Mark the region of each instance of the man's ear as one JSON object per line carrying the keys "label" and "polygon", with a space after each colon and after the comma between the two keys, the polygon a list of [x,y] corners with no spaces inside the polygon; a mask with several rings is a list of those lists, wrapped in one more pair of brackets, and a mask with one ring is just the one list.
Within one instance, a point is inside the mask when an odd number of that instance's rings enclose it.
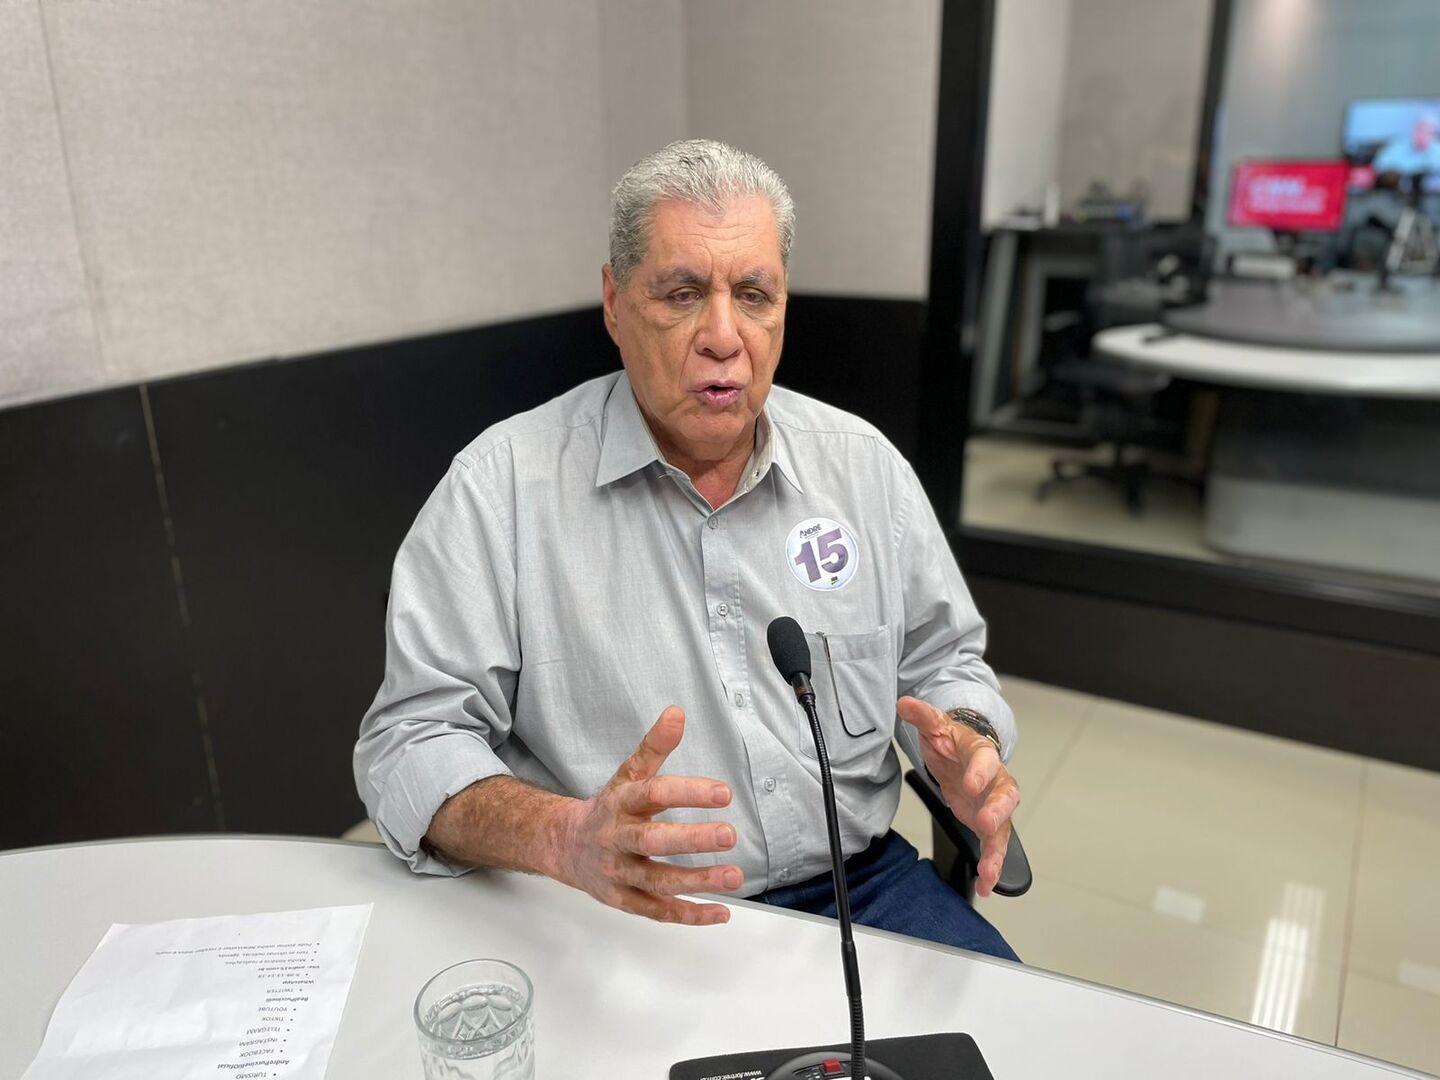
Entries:
{"label": "man's ear", "polygon": [[619,287],[615,279],[611,265],[607,262],[602,268],[602,307],[605,326],[612,340],[618,345],[618,323],[616,315],[616,306],[618,302]]}

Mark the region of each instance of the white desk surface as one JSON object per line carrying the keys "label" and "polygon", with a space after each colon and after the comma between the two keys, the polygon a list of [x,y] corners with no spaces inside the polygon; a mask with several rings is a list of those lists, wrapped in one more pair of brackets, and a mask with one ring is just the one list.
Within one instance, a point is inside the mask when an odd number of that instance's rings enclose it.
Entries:
{"label": "white desk surface", "polygon": [[[580,893],[540,878],[486,872],[455,879],[419,877],[378,847],[330,841],[218,836],[75,845],[0,854],[0,1077],[17,1077],[34,1055],[58,997],[110,924],[374,902],[374,909],[329,1069],[332,1080],[418,1080],[421,1072],[410,1012],[415,994],[430,975],[461,959],[494,955],[520,964],[535,980],[537,1007],[537,1077],[620,1075],[664,1080],[676,1060],[715,1053],[846,1040],[848,1023],[834,923],[745,903],[734,904],[730,924],[715,928],[667,927],[607,909]],[[1369,1078],[1420,1075],[1366,1058],[1020,966],[856,928],[869,1033],[873,1037],[959,1029],[974,1035],[996,1077],[1135,1078]],[[624,1066],[624,1072],[596,1072],[594,1066]]]}
{"label": "white desk surface", "polygon": [[1092,347],[1095,352],[1129,365],[1214,384],[1303,392],[1351,395],[1370,397],[1440,398],[1440,354],[1351,353],[1249,345],[1168,332],[1154,323],[1106,329],[1095,336]]}

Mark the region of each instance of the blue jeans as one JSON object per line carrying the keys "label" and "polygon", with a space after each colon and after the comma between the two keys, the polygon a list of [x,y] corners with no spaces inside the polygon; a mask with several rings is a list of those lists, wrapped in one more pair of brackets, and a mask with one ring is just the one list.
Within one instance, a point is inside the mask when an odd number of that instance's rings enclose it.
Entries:
{"label": "blue jeans", "polygon": [[[921,860],[915,848],[892,830],[845,862],[853,922],[860,924],[1010,960],[1019,959],[998,931],[940,876],[931,860]],[[752,900],[832,918],[837,914],[831,876],[828,872],[804,882],[778,888],[753,896]]]}

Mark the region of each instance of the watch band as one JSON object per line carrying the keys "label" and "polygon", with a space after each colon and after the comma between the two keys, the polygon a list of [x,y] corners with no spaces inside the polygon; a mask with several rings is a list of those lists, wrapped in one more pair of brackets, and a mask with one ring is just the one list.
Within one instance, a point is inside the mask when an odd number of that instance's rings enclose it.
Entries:
{"label": "watch band", "polygon": [[990,740],[1003,758],[1003,749],[999,736],[992,724],[980,713],[972,709],[964,707],[959,707],[947,711],[947,715],[954,721],[971,729]]}

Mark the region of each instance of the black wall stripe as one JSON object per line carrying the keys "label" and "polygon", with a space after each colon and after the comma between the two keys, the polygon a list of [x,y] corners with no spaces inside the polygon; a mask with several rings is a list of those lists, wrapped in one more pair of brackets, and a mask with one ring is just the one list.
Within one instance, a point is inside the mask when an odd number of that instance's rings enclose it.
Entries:
{"label": "black wall stripe", "polygon": [[[0,847],[217,827],[197,694],[202,701],[226,829],[335,835],[363,816],[351,775],[350,754],[359,721],[381,679],[383,613],[391,561],[401,538],[453,455],[484,428],[619,365],[597,308],[288,361],[250,365],[149,385],[148,393],[188,619],[183,625],[138,388],[0,412],[0,554],[8,589],[0,611],[0,704],[5,711],[8,751],[0,756]],[[791,301],[780,381],[866,416],[913,453],[921,310],[919,302],[798,297]]]}

